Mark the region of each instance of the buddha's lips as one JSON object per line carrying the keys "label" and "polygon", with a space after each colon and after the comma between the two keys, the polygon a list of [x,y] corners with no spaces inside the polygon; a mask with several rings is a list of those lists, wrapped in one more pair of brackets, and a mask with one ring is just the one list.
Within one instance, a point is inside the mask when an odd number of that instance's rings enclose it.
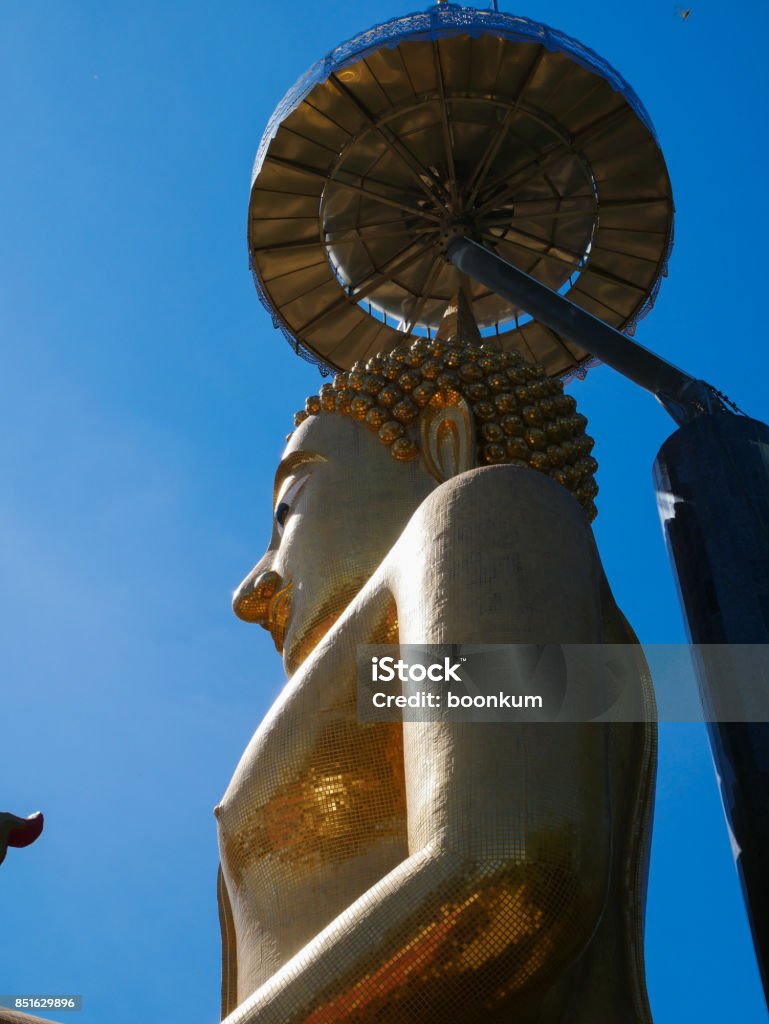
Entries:
{"label": "buddha's lips", "polygon": [[291,593],[293,586],[293,582],[287,582],[270,599],[267,611],[267,628],[279,653],[283,651],[286,630],[291,611],[292,603]]}

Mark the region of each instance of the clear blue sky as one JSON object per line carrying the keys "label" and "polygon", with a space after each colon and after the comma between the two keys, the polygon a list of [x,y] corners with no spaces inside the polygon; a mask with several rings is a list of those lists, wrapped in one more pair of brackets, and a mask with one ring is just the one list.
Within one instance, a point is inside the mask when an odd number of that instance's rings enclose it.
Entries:
{"label": "clear blue sky", "polygon": [[[403,0],[316,3],[4,0],[0,6],[0,225],[0,320],[3,351],[0,379],[0,670],[3,676],[0,808],[47,813],[46,832],[34,848],[11,852],[1,871],[0,991],[80,992],[85,1009],[70,1022],[211,1024],[218,1019],[219,946],[215,893],[217,858],[213,809],[252,731],[281,686],[282,668],[266,634],[233,618],[228,595],[261,553],[269,529],[271,477],[293,412],[318,385],[317,372],[291,355],[259,304],[248,273],[245,234],[250,167],[263,127],[280,96],[325,50],[373,23],[412,9]],[[730,6],[697,0],[685,24],[667,0],[631,4],[525,0],[516,8],[504,7],[563,29],[598,51],[623,73],[648,107],[667,157],[678,207],[676,250],[656,308],[639,330],[638,340],[718,385],[757,418],[767,420],[764,240],[768,233],[765,187],[769,5],[760,0]],[[663,731],[648,915],[648,977],[656,1024],[766,1019],[708,749],[700,726],[667,726]],[[651,463],[673,424],[652,400],[602,367],[572,387],[597,439],[601,489],[596,534],[617,597],[644,642],[677,642],[685,636],[650,485]]]}

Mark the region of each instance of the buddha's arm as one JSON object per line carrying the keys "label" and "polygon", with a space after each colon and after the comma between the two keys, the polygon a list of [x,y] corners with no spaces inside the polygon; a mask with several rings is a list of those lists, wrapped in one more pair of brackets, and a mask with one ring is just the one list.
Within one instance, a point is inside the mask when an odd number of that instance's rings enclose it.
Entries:
{"label": "buddha's arm", "polygon": [[[601,794],[592,794],[593,813],[583,814],[584,792],[595,783],[583,769],[586,761],[598,761],[595,774],[605,774],[589,736],[550,735],[531,756],[535,744],[514,735],[511,727],[480,726],[462,728],[419,727],[410,748],[409,787],[419,803],[413,824],[415,852],[346,910],[227,1019],[227,1024],[315,1024],[372,1019],[385,1020],[410,1018],[425,1021],[445,1019],[449,1008],[459,1011],[515,993],[529,982],[551,983],[580,952],[595,928],[602,908],[607,874]],[[466,779],[457,778],[459,769],[469,769]],[[545,772],[540,782],[535,778],[538,767]],[[550,764],[546,764],[546,745],[551,749]]]}
{"label": "buddha's arm", "polygon": [[[449,723],[404,725],[410,856],[338,917],[229,1017],[226,1024],[330,1024],[337,1021],[393,1018],[436,1019],[484,1004],[489,1006],[534,982],[549,984],[585,947],[601,915],[608,880],[610,839],[605,733],[600,727]],[[492,545],[493,530],[500,531],[499,510],[489,505],[499,481],[487,480],[470,502],[451,492],[427,500],[383,569],[397,601],[403,642],[595,641],[600,635],[597,561],[588,528],[576,504],[536,485],[527,493],[528,470],[521,486],[529,508],[504,506],[519,525]],[[331,646],[308,663],[308,671],[322,670]],[[538,541],[558,549],[538,558]],[[530,591],[541,586],[543,597]]]}

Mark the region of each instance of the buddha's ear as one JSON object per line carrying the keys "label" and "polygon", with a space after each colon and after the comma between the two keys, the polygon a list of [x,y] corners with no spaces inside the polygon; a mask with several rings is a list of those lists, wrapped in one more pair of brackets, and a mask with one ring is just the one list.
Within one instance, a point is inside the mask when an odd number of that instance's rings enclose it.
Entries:
{"label": "buddha's ear", "polygon": [[430,404],[422,410],[420,417],[421,447],[422,455],[430,472],[441,482],[473,468],[475,464],[474,422],[471,410],[464,398],[456,394],[450,404]]}

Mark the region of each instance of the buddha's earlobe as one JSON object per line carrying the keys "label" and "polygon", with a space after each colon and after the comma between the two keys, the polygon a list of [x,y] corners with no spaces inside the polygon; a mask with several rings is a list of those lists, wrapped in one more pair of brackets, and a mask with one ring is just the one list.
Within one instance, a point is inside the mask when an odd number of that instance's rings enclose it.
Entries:
{"label": "buddha's earlobe", "polygon": [[428,469],[441,483],[474,467],[475,463],[474,425],[472,412],[467,402],[458,395],[454,395],[451,404],[430,404],[422,410],[420,418],[420,446],[423,458]]}

